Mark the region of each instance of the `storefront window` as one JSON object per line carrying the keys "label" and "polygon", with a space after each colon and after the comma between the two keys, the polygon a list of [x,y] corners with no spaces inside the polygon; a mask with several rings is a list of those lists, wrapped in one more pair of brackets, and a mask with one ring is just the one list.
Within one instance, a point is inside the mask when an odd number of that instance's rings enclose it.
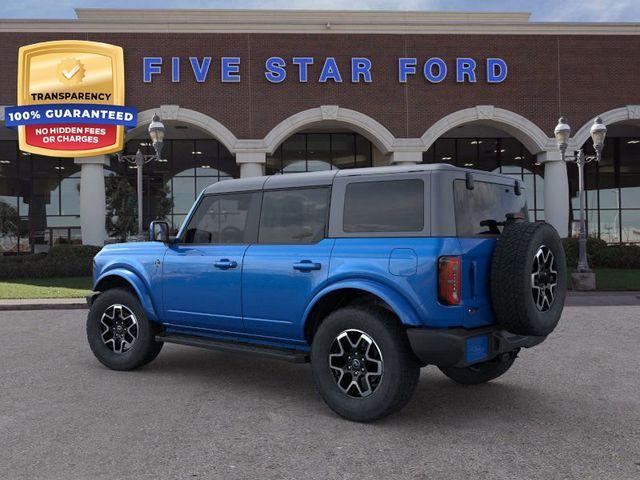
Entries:
{"label": "storefront window", "polygon": [[303,134],[295,134],[282,144],[282,173],[295,173],[307,171],[306,164],[306,140],[307,136]]}
{"label": "storefront window", "polygon": [[[499,158],[498,149],[505,147],[500,147],[500,141],[503,139],[498,139],[484,138],[475,140],[482,143],[477,143],[478,151],[478,158],[477,165],[473,167],[483,170],[490,171],[495,171],[498,167],[499,163],[498,158]],[[504,156],[500,156],[500,158],[504,158]]]}
{"label": "storefront window", "polygon": [[640,208],[640,138],[624,138],[619,143],[620,160],[619,163],[619,173],[621,197],[621,208]]}
{"label": "storefront window", "polygon": [[373,149],[372,145],[370,141],[364,137],[360,135],[355,135],[356,145],[356,149],[355,168],[364,168],[372,166],[373,156]]}
{"label": "storefront window", "polygon": [[[45,251],[52,245],[71,242],[72,237],[70,229],[79,227],[79,166],[74,163],[73,159],[48,157],[19,152],[17,141],[0,141],[0,253],[15,253],[35,251]],[[54,236],[53,228],[61,227]]]}
{"label": "storefront window", "polygon": [[[600,163],[592,162],[585,167],[585,177],[587,216],[587,227],[589,235],[598,237],[610,243],[640,243],[638,213],[640,209],[640,138],[607,136]],[[575,224],[579,217],[578,177],[575,165],[569,164],[568,169],[571,198],[572,214]],[[592,143],[590,139],[583,147],[586,154],[593,153]]]}
{"label": "storefront window", "polygon": [[272,155],[268,155],[266,161],[266,175],[306,172],[336,169],[372,167],[372,145],[370,141],[361,135],[353,133],[298,133],[285,140]]}
{"label": "storefront window", "polygon": [[434,145],[434,163],[445,163],[456,164],[456,140],[448,138],[443,138],[437,140]]}
{"label": "storefront window", "polygon": [[330,170],[332,166],[330,161],[331,157],[331,134],[310,134],[306,136],[307,138],[307,144],[306,148],[307,158],[307,165],[308,171]]}
{"label": "storefront window", "polygon": [[18,153],[16,141],[0,141],[0,178],[13,178],[17,177],[18,167]]}
{"label": "storefront window", "polygon": [[478,146],[482,144],[484,140],[478,139],[457,139],[456,142],[457,162],[458,166],[469,168],[478,168]]}
{"label": "storefront window", "polygon": [[[173,233],[177,231],[194,202],[203,189],[212,184],[221,180],[239,177],[239,169],[234,157],[221,143],[214,139],[174,140],[169,139],[164,142],[161,161],[155,160],[144,165],[143,172],[144,216],[143,224],[147,225],[151,220],[164,219],[169,223]],[[125,150],[128,154],[135,154],[139,147],[143,154],[149,155],[153,153],[152,145],[146,140],[132,140],[127,143]],[[126,176],[134,192],[136,183],[136,169],[128,165],[126,169],[118,171],[118,176]],[[113,159],[110,166],[122,169],[122,165]]]}
{"label": "storefront window", "polygon": [[173,176],[195,176],[194,160],[195,142],[191,140],[174,140],[171,142],[172,146],[172,155],[167,157],[166,153],[163,151],[163,157],[168,159]]}
{"label": "storefront window", "polygon": [[524,157],[523,145],[516,139],[512,138],[501,138],[499,144],[499,150],[500,168],[498,171],[505,174],[515,174],[519,175],[522,173],[522,169]]}

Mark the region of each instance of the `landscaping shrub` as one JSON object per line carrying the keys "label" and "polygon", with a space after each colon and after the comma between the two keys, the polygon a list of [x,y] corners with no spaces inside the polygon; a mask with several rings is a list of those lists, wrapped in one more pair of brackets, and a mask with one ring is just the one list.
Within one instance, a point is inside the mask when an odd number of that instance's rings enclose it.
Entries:
{"label": "landscaping shrub", "polygon": [[100,247],[71,245],[52,246],[48,254],[36,254],[16,256],[0,256],[0,278],[6,279],[87,276],[91,275],[93,257],[100,251]]}
{"label": "landscaping shrub", "polygon": [[[565,238],[563,242],[566,256],[567,264],[570,268],[577,266],[579,246],[578,238]],[[607,248],[606,242],[598,238],[588,237],[587,240],[587,256],[590,266],[594,261],[594,256],[596,252]]]}
{"label": "landscaping shrub", "polygon": [[48,254],[50,257],[57,258],[71,258],[73,257],[92,258],[100,251],[102,247],[100,247],[89,245],[58,245],[51,248]]}
{"label": "landscaping shrub", "polygon": [[[640,246],[632,245],[607,245],[606,242],[600,239],[589,237],[587,241],[587,256],[590,267],[595,268],[613,268],[640,269]],[[577,265],[578,257],[578,238],[569,238],[563,240],[567,260],[567,264],[571,269]]]}

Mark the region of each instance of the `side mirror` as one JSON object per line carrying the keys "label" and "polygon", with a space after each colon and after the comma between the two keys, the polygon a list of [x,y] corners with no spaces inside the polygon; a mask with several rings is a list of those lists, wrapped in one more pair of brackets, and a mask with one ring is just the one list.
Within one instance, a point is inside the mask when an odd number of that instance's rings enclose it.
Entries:
{"label": "side mirror", "polygon": [[149,232],[149,241],[156,241],[165,243],[169,243],[169,227],[167,221],[152,221],[150,225]]}

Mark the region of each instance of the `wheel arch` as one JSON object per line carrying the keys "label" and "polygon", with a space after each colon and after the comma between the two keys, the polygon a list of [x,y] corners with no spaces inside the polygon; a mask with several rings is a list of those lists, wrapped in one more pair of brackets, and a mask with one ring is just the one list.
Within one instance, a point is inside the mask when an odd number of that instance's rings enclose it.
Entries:
{"label": "wheel arch", "polygon": [[140,302],[149,320],[157,321],[158,319],[152,300],[144,283],[136,273],[122,268],[117,268],[103,273],[96,281],[93,290],[99,292],[103,292],[112,288],[126,288],[132,291],[136,296]]}
{"label": "wheel arch", "polygon": [[303,338],[310,344],[317,329],[327,315],[339,308],[350,304],[367,303],[373,303],[387,309],[397,317],[400,323],[407,325],[416,325],[420,323],[414,309],[406,299],[397,292],[385,286],[369,280],[356,280],[354,281],[345,281],[333,284],[316,294],[305,310],[302,325]]}

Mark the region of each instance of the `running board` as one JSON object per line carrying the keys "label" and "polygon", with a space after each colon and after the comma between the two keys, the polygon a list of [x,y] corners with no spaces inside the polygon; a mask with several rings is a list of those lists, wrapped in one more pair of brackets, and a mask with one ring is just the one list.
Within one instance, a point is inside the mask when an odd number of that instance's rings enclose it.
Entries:
{"label": "running board", "polygon": [[290,349],[283,349],[266,346],[250,344],[234,341],[228,341],[177,334],[163,334],[156,336],[156,341],[197,347],[235,353],[241,353],[265,357],[295,363],[306,363],[310,361],[309,353]]}

